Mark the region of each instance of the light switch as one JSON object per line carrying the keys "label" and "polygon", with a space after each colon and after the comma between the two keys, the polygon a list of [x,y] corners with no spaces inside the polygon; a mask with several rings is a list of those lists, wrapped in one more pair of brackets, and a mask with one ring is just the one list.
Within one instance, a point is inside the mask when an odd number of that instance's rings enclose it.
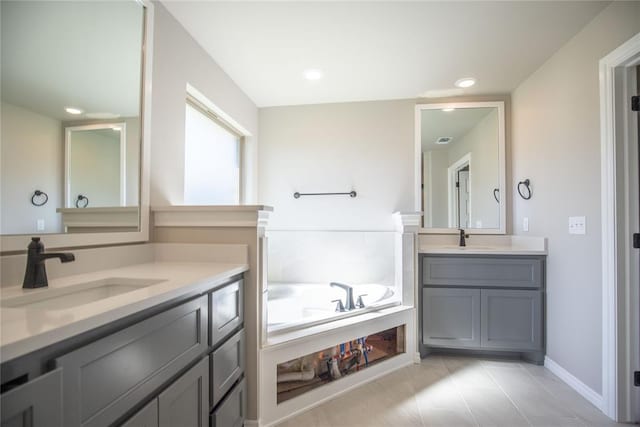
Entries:
{"label": "light switch", "polygon": [[522,225],[523,231],[528,232],[529,230],[529,219],[528,217],[524,217],[523,219],[523,223]]}
{"label": "light switch", "polygon": [[45,229],[45,220],[43,219],[38,219],[37,222],[37,231],[44,231]]}
{"label": "light switch", "polygon": [[575,217],[569,217],[569,234],[577,234],[582,235],[586,234],[586,217],[582,216]]}

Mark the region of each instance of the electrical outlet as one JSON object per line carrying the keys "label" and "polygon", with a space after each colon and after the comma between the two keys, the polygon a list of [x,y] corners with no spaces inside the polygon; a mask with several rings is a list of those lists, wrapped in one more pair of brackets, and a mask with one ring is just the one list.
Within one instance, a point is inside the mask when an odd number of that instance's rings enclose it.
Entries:
{"label": "electrical outlet", "polygon": [[578,216],[576,217],[569,217],[569,234],[584,235],[586,234],[586,217],[582,216]]}
{"label": "electrical outlet", "polygon": [[529,218],[524,216],[522,226],[523,231],[528,232],[529,230]]}
{"label": "electrical outlet", "polygon": [[45,229],[45,220],[43,219],[38,219],[37,222],[37,231],[44,231]]}

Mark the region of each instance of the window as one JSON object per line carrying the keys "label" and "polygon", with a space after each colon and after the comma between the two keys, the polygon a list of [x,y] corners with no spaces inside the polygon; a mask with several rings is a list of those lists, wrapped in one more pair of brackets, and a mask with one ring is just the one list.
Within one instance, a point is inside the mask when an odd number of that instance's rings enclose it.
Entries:
{"label": "window", "polygon": [[186,105],[185,142],[184,203],[191,205],[229,205],[240,204],[241,192],[241,137],[234,132],[213,114],[197,102],[189,98]]}

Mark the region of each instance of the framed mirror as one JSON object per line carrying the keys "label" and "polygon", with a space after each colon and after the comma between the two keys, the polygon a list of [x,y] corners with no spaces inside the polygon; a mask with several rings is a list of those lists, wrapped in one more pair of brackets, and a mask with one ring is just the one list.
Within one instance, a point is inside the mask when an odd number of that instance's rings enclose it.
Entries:
{"label": "framed mirror", "polygon": [[1,159],[0,228],[2,252],[24,250],[30,236],[41,235],[47,247],[87,246],[148,240],[148,152],[150,132],[150,99],[153,6],[150,2],[137,0],[82,2],[50,1],[46,2],[0,1],[1,33]]}
{"label": "framed mirror", "polygon": [[506,221],[505,120],[504,101],[494,102],[466,102],[416,105],[416,200],[420,201],[419,210],[423,212],[423,233],[455,233],[461,228],[476,234],[506,234]]}

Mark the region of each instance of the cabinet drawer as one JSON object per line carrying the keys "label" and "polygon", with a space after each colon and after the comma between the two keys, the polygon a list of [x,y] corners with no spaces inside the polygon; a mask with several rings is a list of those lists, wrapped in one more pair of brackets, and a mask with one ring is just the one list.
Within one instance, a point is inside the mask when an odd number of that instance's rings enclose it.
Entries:
{"label": "cabinet drawer", "polygon": [[242,376],[245,366],[245,346],[244,331],[243,329],[230,338],[210,355],[211,371],[211,390],[210,395],[212,407],[216,405],[222,398],[232,387],[235,382]]}
{"label": "cabinet drawer", "polygon": [[542,292],[538,291],[516,290],[506,290],[497,289],[493,290],[481,290],[481,325],[482,347],[510,350],[541,350],[543,346],[542,334],[543,324]]}
{"label": "cabinet drawer", "polygon": [[239,281],[232,283],[210,293],[209,298],[210,328],[209,326],[209,342],[211,346],[215,346],[235,330],[243,324],[243,279]]}
{"label": "cabinet drawer", "polygon": [[539,258],[458,256],[447,257],[423,256],[422,261],[422,285],[449,286],[480,287],[539,288],[543,286],[543,260]]}
{"label": "cabinet drawer", "polygon": [[422,304],[422,335],[423,344],[436,346],[457,347],[480,347],[480,336],[480,289],[424,288]]}
{"label": "cabinet drawer", "polygon": [[208,421],[209,366],[208,358],[204,358],[174,382],[164,391],[158,396],[159,416],[159,427],[176,427],[180,426],[199,427],[207,427]]}
{"label": "cabinet drawer", "polygon": [[202,296],[147,319],[63,356],[56,360],[58,366],[63,367],[64,423],[65,427],[84,426],[105,426],[112,423],[206,351],[207,347],[207,296]]}
{"label": "cabinet drawer", "polygon": [[0,400],[0,415],[2,427],[24,426],[35,427],[62,427],[62,373],[59,369],[34,379],[1,395]]}
{"label": "cabinet drawer", "polygon": [[211,415],[211,420],[210,427],[243,427],[246,410],[246,386],[244,378],[240,383],[237,384],[234,388],[221,403],[215,411]]}

